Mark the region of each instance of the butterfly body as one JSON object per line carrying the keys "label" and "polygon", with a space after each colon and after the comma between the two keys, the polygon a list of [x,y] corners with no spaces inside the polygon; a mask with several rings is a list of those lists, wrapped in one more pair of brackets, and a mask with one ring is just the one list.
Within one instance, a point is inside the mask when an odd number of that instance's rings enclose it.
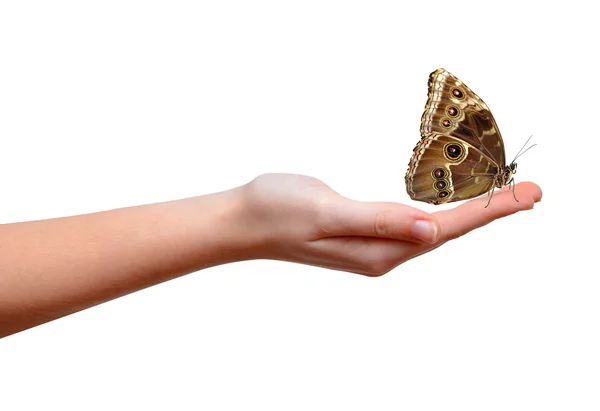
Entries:
{"label": "butterfly body", "polygon": [[421,139],[415,148],[405,178],[407,192],[413,200],[439,204],[469,199],[513,183],[513,175],[516,171],[516,163],[506,164],[504,144],[495,120],[486,104],[460,80],[444,69],[439,69],[430,74],[428,99],[421,121]]}

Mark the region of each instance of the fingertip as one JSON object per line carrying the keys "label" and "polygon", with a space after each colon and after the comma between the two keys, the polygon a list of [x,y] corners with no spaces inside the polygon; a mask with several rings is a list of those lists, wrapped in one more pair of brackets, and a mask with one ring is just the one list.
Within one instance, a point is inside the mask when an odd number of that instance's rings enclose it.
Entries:
{"label": "fingertip", "polygon": [[427,243],[432,244],[436,243],[439,237],[439,232],[440,232],[438,223],[432,219],[425,220],[416,220],[413,224],[411,232],[412,236],[417,239]]}
{"label": "fingertip", "polygon": [[436,231],[436,235],[433,240],[433,243],[437,243],[440,239],[442,236],[442,228],[440,223],[437,218],[433,215],[430,214],[429,217],[430,217],[430,221],[435,225]]}
{"label": "fingertip", "polygon": [[439,222],[434,215],[418,208],[406,205],[402,205],[405,216],[408,216],[413,222],[411,234],[415,239],[431,244],[437,243],[440,237],[441,230]]}
{"label": "fingertip", "polygon": [[541,201],[543,194],[541,188],[536,184],[532,182],[521,182],[515,186],[516,195],[520,202],[522,198],[526,198],[531,201],[527,201],[527,209],[532,209],[535,203],[537,203]]}
{"label": "fingertip", "polygon": [[543,194],[542,190],[539,185],[536,184],[532,182],[527,181],[519,184],[521,186],[529,192],[532,196],[535,202],[540,202],[543,196]]}

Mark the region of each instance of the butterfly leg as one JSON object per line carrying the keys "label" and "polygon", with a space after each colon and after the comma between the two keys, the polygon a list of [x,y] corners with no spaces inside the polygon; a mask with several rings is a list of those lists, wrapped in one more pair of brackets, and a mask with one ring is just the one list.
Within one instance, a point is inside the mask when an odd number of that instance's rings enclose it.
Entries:
{"label": "butterfly leg", "polygon": [[519,202],[520,201],[516,198],[515,189],[515,185],[514,178],[511,178],[510,182],[509,180],[509,184],[512,184],[512,190],[513,196],[515,200],[515,201]]}
{"label": "butterfly leg", "polygon": [[495,188],[495,184],[490,192],[489,190],[488,193],[488,199],[489,197],[487,205],[484,207],[486,208],[490,205],[491,199],[492,199]]}

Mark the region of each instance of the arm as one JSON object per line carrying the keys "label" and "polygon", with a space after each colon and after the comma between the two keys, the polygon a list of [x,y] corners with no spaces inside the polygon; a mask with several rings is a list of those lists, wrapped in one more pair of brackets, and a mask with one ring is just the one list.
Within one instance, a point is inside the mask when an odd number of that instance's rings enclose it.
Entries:
{"label": "arm", "polygon": [[454,209],[431,214],[398,203],[364,203],[344,198],[318,180],[310,177],[284,174],[267,174],[259,177],[246,185],[224,192],[169,202],[126,208],[84,215],[0,226],[0,338],[188,273],[221,264],[258,258],[290,261],[373,276],[384,274],[403,262],[433,249],[447,241],[501,217],[530,208],[541,199],[541,189],[530,182],[517,185],[520,202],[516,203],[507,191],[495,194],[490,207],[484,208],[487,198],[473,200]]}
{"label": "arm", "polygon": [[250,236],[238,235],[236,218],[239,214],[240,201],[236,190],[210,195],[162,203],[132,207],[78,216],[4,225],[0,227],[0,337],[43,323],[184,274],[219,264],[249,258],[251,243]]}

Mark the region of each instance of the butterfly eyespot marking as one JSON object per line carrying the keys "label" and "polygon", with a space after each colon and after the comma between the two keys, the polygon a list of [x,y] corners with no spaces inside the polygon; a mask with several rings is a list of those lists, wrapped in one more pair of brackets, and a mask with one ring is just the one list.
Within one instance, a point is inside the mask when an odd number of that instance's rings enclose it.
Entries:
{"label": "butterfly eyespot marking", "polygon": [[464,154],[464,150],[462,146],[456,143],[449,143],[445,145],[444,150],[444,154],[447,159],[451,161],[458,161],[462,158]]}
{"label": "butterfly eyespot marking", "polygon": [[447,187],[448,184],[447,183],[445,180],[439,180],[441,181],[436,181],[434,184],[434,188],[438,190],[442,190]]}
{"label": "butterfly eyespot marking", "polygon": [[459,115],[459,111],[456,107],[452,106],[449,106],[447,110],[447,114],[451,117],[456,117]]}
{"label": "butterfly eyespot marking", "polygon": [[435,179],[441,179],[447,176],[447,174],[448,174],[446,170],[442,168],[437,168],[432,171],[432,174]]}
{"label": "butterfly eyespot marking", "polygon": [[464,98],[464,94],[460,89],[456,88],[455,87],[452,91],[453,96],[458,99],[460,99]]}
{"label": "butterfly eyespot marking", "polygon": [[452,122],[448,119],[447,118],[443,118],[441,122],[442,126],[446,128],[450,128],[452,126]]}
{"label": "butterfly eyespot marking", "polygon": [[444,190],[445,191],[440,191],[437,195],[438,198],[444,198],[448,196],[449,194],[449,192]]}

